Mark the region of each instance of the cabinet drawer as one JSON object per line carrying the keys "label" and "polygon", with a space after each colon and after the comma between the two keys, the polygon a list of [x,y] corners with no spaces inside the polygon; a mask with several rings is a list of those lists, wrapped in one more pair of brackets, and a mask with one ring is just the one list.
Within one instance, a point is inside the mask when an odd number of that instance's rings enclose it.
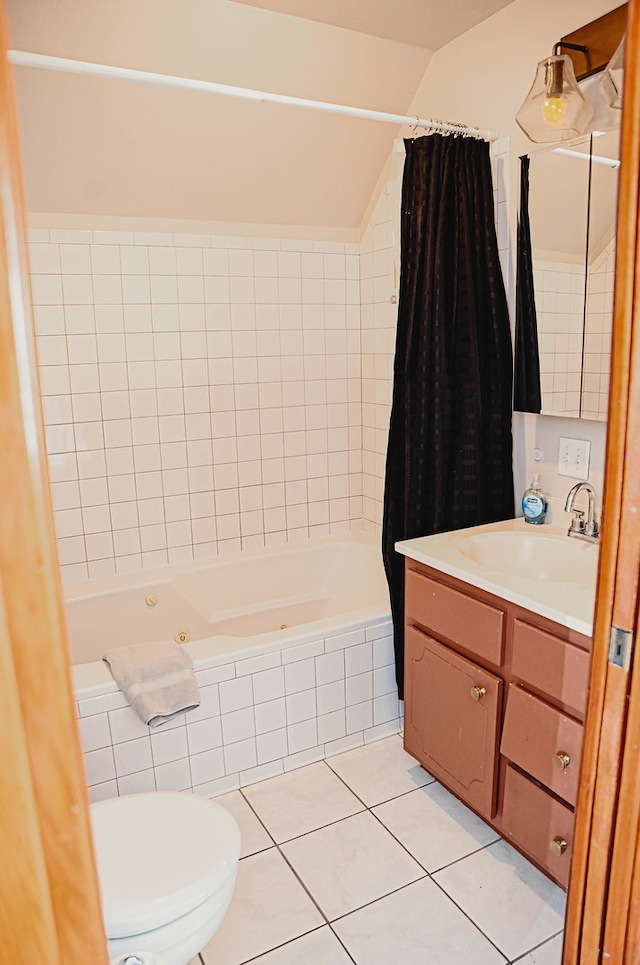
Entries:
{"label": "cabinet drawer", "polygon": [[407,627],[405,644],[405,748],[446,786],[485,816],[490,817],[494,814],[497,783],[497,751],[502,689],[501,680],[413,627]]}
{"label": "cabinet drawer", "polygon": [[574,710],[582,717],[585,709],[590,667],[590,653],[539,628],[517,619],[514,623],[512,670],[515,676]]}
{"label": "cabinet drawer", "polygon": [[459,645],[469,652],[498,666],[502,664],[505,614],[500,610],[441,584],[411,569],[406,570],[405,608],[407,621],[418,623],[435,634]]}
{"label": "cabinet drawer", "polygon": [[[503,834],[526,852],[566,890],[568,883],[573,839],[574,815],[571,809],[554,798],[546,791],[509,766],[506,771],[502,823]],[[552,842],[560,853],[554,853],[551,848]]]}
{"label": "cabinet drawer", "polygon": [[[518,686],[510,683],[507,698],[506,710],[501,745],[501,753],[570,804],[575,804],[578,786],[583,734],[582,725]],[[563,769],[558,769],[553,762],[558,755],[565,755],[568,760]]]}

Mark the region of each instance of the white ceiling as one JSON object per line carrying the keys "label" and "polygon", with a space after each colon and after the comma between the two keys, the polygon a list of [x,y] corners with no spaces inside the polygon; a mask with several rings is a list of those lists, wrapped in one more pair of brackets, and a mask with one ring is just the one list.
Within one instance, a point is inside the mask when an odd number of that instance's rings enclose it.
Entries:
{"label": "white ceiling", "polygon": [[[97,216],[186,219],[259,225],[306,226],[336,234],[358,231],[399,129],[391,125],[281,106],[26,68],[15,69],[27,206],[30,212]],[[209,80],[227,84],[406,115],[435,48],[507,3],[503,0],[346,0],[268,0],[252,5],[234,0],[6,0],[11,48]],[[288,6],[305,16],[290,16]]]}
{"label": "white ceiling", "polygon": [[434,52],[438,49],[509,4],[511,0],[421,0],[233,0],[240,3],[360,32],[400,43],[419,46]]}

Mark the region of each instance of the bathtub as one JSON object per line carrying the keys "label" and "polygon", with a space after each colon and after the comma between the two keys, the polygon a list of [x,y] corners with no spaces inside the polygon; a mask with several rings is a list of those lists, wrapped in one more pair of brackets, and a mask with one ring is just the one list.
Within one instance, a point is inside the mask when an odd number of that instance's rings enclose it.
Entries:
{"label": "bathtub", "polygon": [[198,670],[276,650],[289,649],[318,634],[343,631],[368,620],[389,617],[390,607],[378,540],[367,534],[353,533],[202,561],[70,584],[64,589],[68,636],[71,649],[75,692],[86,696],[114,683],[101,657],[109,648],[140,642],[171,639],[185,646]]}
{"label": "bathtub", "polygon": [[[72,675],[90,797],[93,801],[119,794],[152,790],[190,790],[210,797],[399,731],[403,708],[397,697],[389,601],[378,537],[363,533],[353,533],[137,573],[88,581],[65,586],[68,634],[73,657]],[[139,722],[101,658],[107,649],[137,641],[180,640],[191,655],[202,702],[199,707],[156,729]]]}

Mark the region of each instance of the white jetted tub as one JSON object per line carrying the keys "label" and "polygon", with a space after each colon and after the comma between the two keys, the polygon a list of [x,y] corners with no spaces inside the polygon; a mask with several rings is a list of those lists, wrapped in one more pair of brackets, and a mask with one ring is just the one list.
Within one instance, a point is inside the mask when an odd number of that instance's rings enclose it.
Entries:
{"label": "white jetted tub", "polygon": [[[92,800],[146,790],[188,790],[210,797],[399,731],[403,712],[397,693],[389,600],[378,535],[349,533],[326,538],[66,586],[69,635],[74,658],[73,679],[89,794]],[[201,705],[157,729],[144,726],[117,687],[101,657],[110,648],[135,642],[182,639],[193,660]]]}
{"label": "white jetted tub", "polygon": [[68,631],[74,667],[74,683],[77,700],[103,691],[105,684],[114,684],[101,658],[112,647],[146,641],[173,640],[187,646],[197,670],[298,645],[316,636],[343,633],[357,626],[389,618],[390,609],[378,538],[361,532],[299,543],[286,544],[263,550],[71,584],[65,587]]}

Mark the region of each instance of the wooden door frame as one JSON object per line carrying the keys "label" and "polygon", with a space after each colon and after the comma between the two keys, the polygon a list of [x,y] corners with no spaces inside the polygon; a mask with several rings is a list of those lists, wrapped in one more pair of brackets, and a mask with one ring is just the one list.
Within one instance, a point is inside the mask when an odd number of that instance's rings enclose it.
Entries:
{"label": "wooden door frame", "polygon": [[594,965],[603,961],[618,965],[640,961],[638,902],[640,883],[637,855],[638,822],[640,815],[640,775],[638,765],[640,733],[640,673],[634,674],[633,662],[619,664],[610,659],[612,632],[620,631],[617,639],[626,645],[637,630],[638,568],[640,557],[640,325],[635,325],[640,307],[640,238],[638,232],[640,179],[640,0],[630,0],[628,8],[618,216],[612,369],[608,426],[602,540],[594,631],[592,665],[565,932],[563,965]]}
{"label": "wooden door frame", "polygon": [[4,11],[0,3],[0,297],[0,699],[2,718],[0,729],[0,853],[3,857],[0,878],[0,965],[29,962],[45,965],[107,965],[107,952],[89,822],[86,784],[73,699],[37,379],[27,266],[21,179],[12,71],[7,59],[7,35]]}

